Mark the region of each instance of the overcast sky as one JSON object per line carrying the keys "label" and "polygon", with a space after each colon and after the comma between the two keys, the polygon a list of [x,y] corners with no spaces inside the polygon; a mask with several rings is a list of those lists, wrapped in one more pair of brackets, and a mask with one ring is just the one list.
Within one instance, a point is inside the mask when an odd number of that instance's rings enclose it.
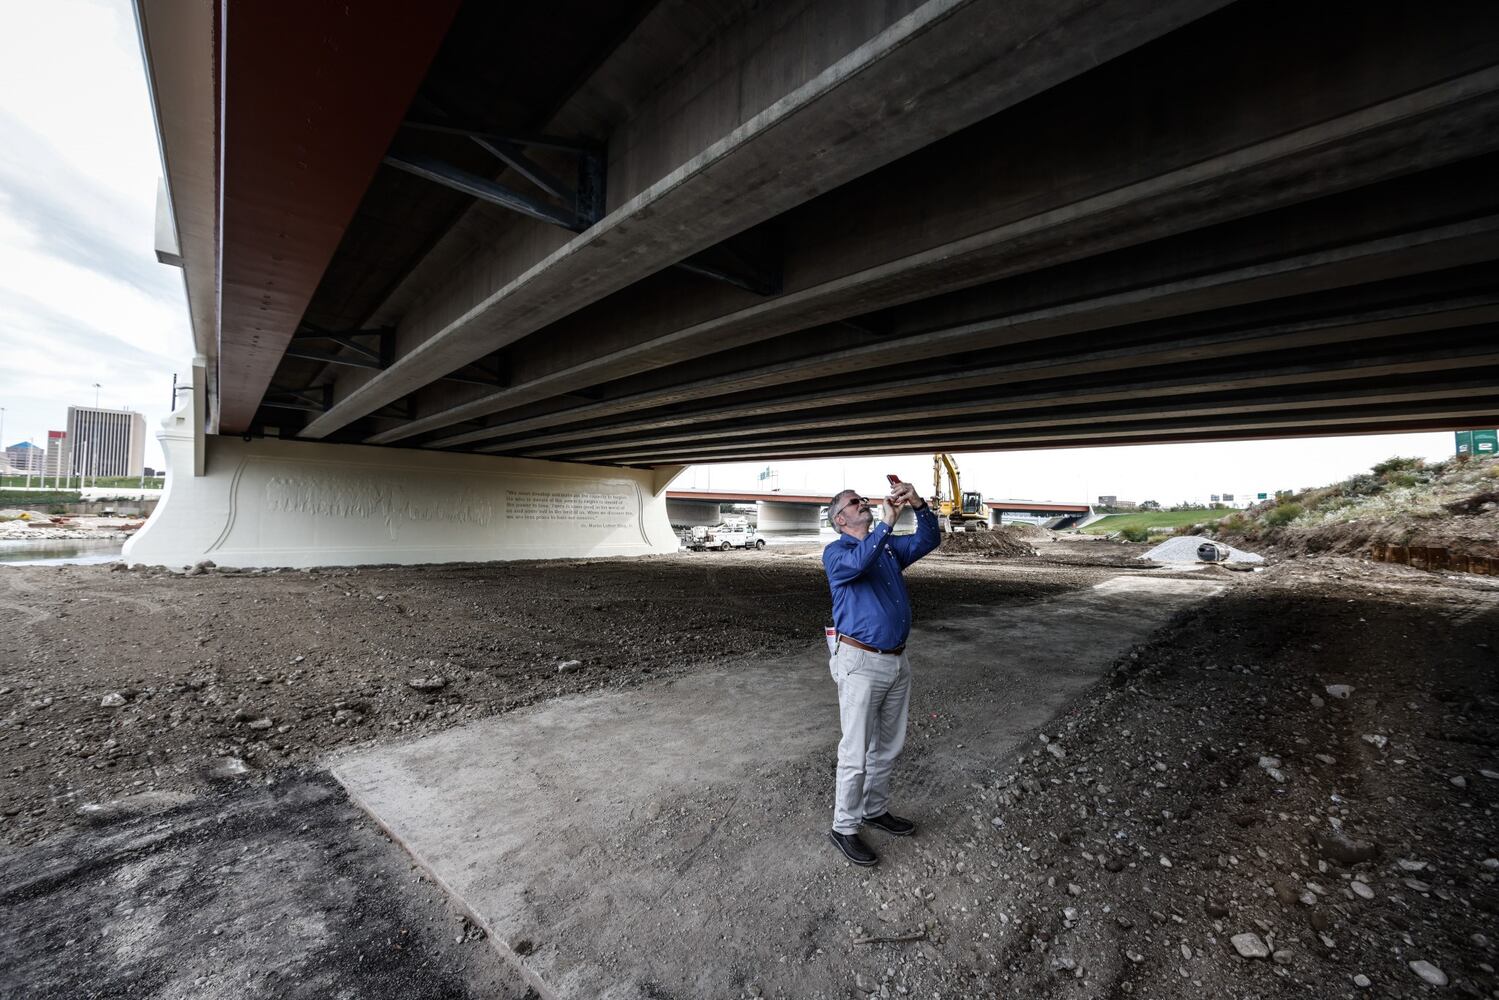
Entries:
{"label": "overcast sky", "polygon": [[[181,272],[154,260],[154,198],[161,166],[133,16],[127,0],[0,0],[0,240],[0,438],[6,446],[29,438],[44,446],[48,429],[63,429],[67,405],[93,405],[98,382],[101,405],[133,408],[148,417],[147,465],[162,463],[155,432],[167,411],[173,372],[187,380],[192,349]],[[1200,500],[1212,493],[1243,493],[1317,485],[1347,476],[1393,454],[1445,458],[1454,450],[1452,433],[1351,438],[960,455],[966,486],[990,497],[1081,501],[1105,493],[1136,500]],[[930,491],[930,455],[837,462],[769,463],[780,489],[830,493],[846,486],[870,493],[882,489],[886,472],[894,472]],[[766,463],[690,469],[678,486],[757,488]]]}
{"label": "overcast sky", "polygon": [[126,0],[0,0],[0,217],[0,406],[4,406],[3,444],[30,439],[44,447],[48,430],[64,428],[67,405],[94,405],[97,382],[99,404],[134,409],[147,417],[146,465],[160,467],[162,454],[154,435],[169,407],[172,374],[190,377],[191,339],[180,270],[157,263],[154,254],[154,201],[161,166],[133,16]]}

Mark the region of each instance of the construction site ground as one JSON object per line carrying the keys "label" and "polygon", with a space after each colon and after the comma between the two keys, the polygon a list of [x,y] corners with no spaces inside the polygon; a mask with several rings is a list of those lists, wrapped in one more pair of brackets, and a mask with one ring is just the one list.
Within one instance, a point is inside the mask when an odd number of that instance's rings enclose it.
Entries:
{"label": "construction site ground", "polygon": [[1497,996],[1496,963],[1499,581],[1328,557],[1270,563],[1263,572],[1132,568],[1135,546],[1037,540],[1038,555],[937,554],[909,571],[917,622],[911,739],[895,775],[897,803],[922,825],[908,842],[869,835],[883,862],[872,871],[852,868],[825,842],[837,726],[820,636],[829,598],[814,547],[617,560],[266,573],[115,571],[108,566],[0,567],[0,996],[485,996],[1082,997]]}

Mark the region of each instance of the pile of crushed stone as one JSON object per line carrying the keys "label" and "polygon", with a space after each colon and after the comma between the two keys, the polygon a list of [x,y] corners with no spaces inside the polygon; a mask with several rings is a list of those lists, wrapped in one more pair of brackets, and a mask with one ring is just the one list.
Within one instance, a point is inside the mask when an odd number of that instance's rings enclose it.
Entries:
{"label": "pile of crushed stone", "polygon": [[[1193,536],[1178,536],[1170,538],[1145,553],[1142,558],[1153,561],[1167,563],[1198,563],[1198,547],[1204,543],[1215,541],[1204,536]],[[1230,556],[1224,561],[1236,563],[1255,563],[1263,561],[1263,556],[1238,549],[1222,542],[1215,542],[1219,546],[1228,550]]]}
{"label": "pile of crushed stone", "polygon": [[947,555],[976,555],[998,557],[1034,557],[1037,551],[1029,544],[1012,535],[1007,529],[970,531],[944,535],[938,552]]}

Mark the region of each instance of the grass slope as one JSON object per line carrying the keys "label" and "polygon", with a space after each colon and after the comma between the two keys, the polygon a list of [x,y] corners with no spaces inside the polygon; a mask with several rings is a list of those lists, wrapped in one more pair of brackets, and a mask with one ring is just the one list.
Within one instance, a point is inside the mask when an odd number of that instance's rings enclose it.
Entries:
{"label": "grass slope", "polygon": [[[100,477],[87,477],[87,484],[91,487],[133,489],[142,488],[142,481],[145,489],[159,489],[163,487],[164,477],[147,477],[143,480],[139,477]],[[37,487],[43,485],[40,476],[11,475],[0,477],[0,487]],[[79,477],[65,477],[61,487],[67,489],[77,489],[79,482]],[[50,484],[55,483],[55,477],[48,476],[46,481]]]}

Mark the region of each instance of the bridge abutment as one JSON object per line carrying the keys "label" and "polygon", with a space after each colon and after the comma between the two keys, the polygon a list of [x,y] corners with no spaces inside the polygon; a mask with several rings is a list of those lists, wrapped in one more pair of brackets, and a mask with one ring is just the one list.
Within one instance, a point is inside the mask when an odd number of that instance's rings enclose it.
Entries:
{"label": "bridge abutment", "polygon": [[667,503],[667,514],[671,524],[681,526],[715,526],[723,520],[719,503],[715,501],[697,501],[670,499]]}
{"label": "bridge abutment", "polygon": [[[533,460],[282,440],[208,436],[195,443],[191,404],[168,417],[159,436],[169,465],[165,493],[153,517],[123,548],[127,565],[190,565],[206,558],[223,567],[303,567],[338,565],[408,564],[599,556],[632,556],[676,551],[678,543],[667,520],[665,486],[653,472]],[[201,446],[203,475],[192,475]]]}
{"label": "bridge abutment", "polygon": [[821,508],[815,506],[759,501],[757,504],[758,530],[762,532],[804,532],[817,533],[822,523],[820,519]]}

